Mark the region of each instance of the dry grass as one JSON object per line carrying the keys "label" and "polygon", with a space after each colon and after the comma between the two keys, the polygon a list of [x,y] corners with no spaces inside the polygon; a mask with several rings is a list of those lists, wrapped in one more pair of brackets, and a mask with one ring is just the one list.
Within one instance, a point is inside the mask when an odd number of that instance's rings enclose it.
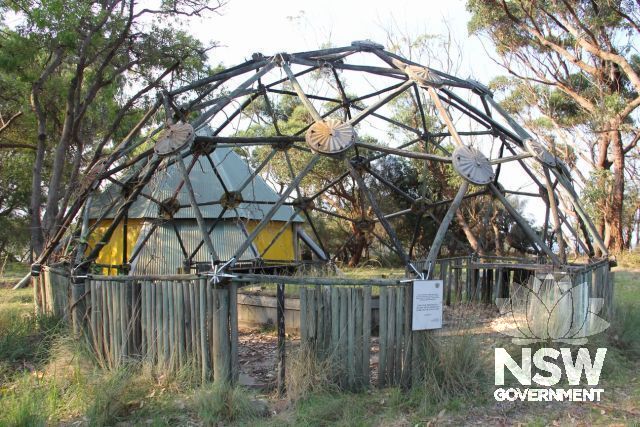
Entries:
{"label": "dry grass", "polygon": [[285,374],[285,381],[287,389],[287,398],[290,402],[294,402],[308,398],[311,394],[337,390],[331,377],[330,373],[334,371],[331,367],[332,363],[330,358],[323,359],[319,359],[308,346],[302,345],[292,351],[288,356]]}

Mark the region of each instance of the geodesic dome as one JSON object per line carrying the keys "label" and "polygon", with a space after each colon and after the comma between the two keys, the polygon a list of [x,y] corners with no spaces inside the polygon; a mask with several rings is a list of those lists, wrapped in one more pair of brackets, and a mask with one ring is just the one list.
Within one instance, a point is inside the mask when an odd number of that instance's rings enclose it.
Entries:
{"label": "geodesic dome", "polygon": [[[602,239],[577,198],[567,166],[526,131],[502,109],[485,86],[407,60],[370,41],[360,41],[344,47],[269,56],[255,54],[248,61],[164,94],[112,154],[91,169],[69,214],[67,225],[92,194],[103,192],[99,185],[105,178],[118,183],[120,196],[92,211],[93,219],[110,219],[87,251],[81,244],[75,260],[85,267],[95,261],[131,211],[143,200],[166,214],[169,221],[188,209],[194,221],[197,238],[211,263],[231,267],[241,261],[260,261],[266,252],[256,247],[256,239],[266,239],[264,232],[271,226],[273,242],[263,242],[262,249],[269,248],[294,224],[303,218],[311,232],[296,237],[311,248],[318,259],[331,260],[313,215],[332,216],[353,223],[353,230],[368,230],[413,270],[427,269],[436,258],[454,217],[464,199],[489,195],[502,205],[524,234],[535,251],[555,265],[566,264],[564,236],[571,235],[586,254],[593,255],[595,247],[607,254]],[[434,199],[423,187],[408,192],[375,171],[372,165],[392,156],[419,162],[426,172],[438,165],[445,165],[458,189],[450,198]],[[438,228],[425,260],[418,262],[413,252],[416,229],[412,239],[399,239],[395,219],[412,214],[421,222],[434,222]],[[347,218],[322,201],[323,193],[347,180],[357,188],[367,209]],[[240,208],[262,212],[235,242],[214,240],[216,228]],[[545,225],[541,231],[535,230],[510,201],[509,195],[532,198],[544,206]],[[244,179],[225,183],[226,168],[238,168],[219,154],[226,150],[256,160]],[[407,201],[409,207],[390,211],[366,181],[374,180]],[[323,162],[331,162],[333,170],[340,170],[332,180],[308,193],[301,190]],[[285,123],[277,108],[284,102],[300,107],[296,123]],[[246,190],[258,179],[265,179],[275,196],[267,199]],[[208,164],[210,184],[192,186],[201,161]],[[276,181],[269,180],[268,171],[277,158],[285,168]],[[404,102],[414,111],[413,120],[403,120],[398,114]],[[136,135],[153,122],[161,124],[143,138]],[[132,158],[132,151],[147,141],[153,146]],[[440,219],[432,214],[433,209],[446,207],[446,213]],[[172,165],[176,175],[169,177],[162,175]],[[149,240],[143,232],[137,243],[143,245]],[[161,197],[154,192],[154,182],[163,192]],[[96,232],[89,223],[83,233]],[[194,263],[185,255],[184,266]],[[175,241],[183,239],[176,229]],[[167,191],[170,178],[172,191]]]}

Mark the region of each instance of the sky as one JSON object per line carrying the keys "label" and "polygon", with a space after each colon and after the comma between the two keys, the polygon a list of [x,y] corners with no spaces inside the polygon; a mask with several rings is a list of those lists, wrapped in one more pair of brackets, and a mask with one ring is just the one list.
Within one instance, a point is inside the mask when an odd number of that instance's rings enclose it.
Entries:
{"label": "sky", "polygon": [[[504,73],[486,54],[492,47],[484,45],[477,37],[468,35],[467,26],[470,16],[465,7],[465,0],[438,1],[432,0],[417,1],[413,0],[326,0],[320,1],[298,0],[230,0],[223,9],[220,16],[191,22],[190,30],[203,40],[219,42],[220,46],[212,52],[211,58],[214,63],[220,62],[230,66],[248,59],[255,52],[267,54],[313,50],[329,43],[335,46],[349,45],[352,41],[368,39],[386,45],[386,30],[391,29],[395,32],[414,37],[424,34],[446,36],[450,33],[453,40],[459,44],[463,54],[460,68],[457,73],[461,77],[470,77],[486,83],[493,77]],[[437,67],[437,61],[433,64],[424,64]]]}

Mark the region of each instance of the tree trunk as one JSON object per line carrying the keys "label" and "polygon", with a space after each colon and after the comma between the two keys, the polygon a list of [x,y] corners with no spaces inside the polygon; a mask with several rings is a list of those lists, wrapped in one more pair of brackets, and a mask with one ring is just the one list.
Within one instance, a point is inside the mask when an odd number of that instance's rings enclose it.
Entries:
{"label": "tree trunk", "polygon": [[62,198],[61,191],[62,179],[71,139],[76,107],[74,101],[78,84],[78,77],[74,77],[69,85],[67,97],[64,123],[61,135],[56,148],[52,168],[48,191],[46,208],[44,218],[43,230],[46,238],[53,236],[56,232],[56,219],[58,216],[60,198]]}
{"label": "tree trunk", "polygon": [[367,239],[364,233],[360,230],[356,229],[355,232],[355,246],[348,263],[348,267],[356,267],[360,262],[362,258],[362,255],[367,245]]}
{"label": "tree trunk", "polygon": [[504,256],[503,246],[502,243],[501,239],[500,232],[498,225],[494,222],[492,225],[493,232],[494,236],[494,240],[495,250],[497,256]]}
{"label": "tree trunk", "polygon": [[[598,157],[595,163],[598,169],[611,171],[613,179],[611,187],[607,189],[609,193],[609,199],[604,203],[602,215],[597,224],[598,231],[604,239],[605,244],[612,253],[619,253],[624,247],[623,218],[624,190],[624,173],[625,159],[620,129],[620,120],[614,119],[607,124],[598,141]],[[602,256],[601,250],[596,249],[596,256]],[[607,157],[611,153],[611,160]]]}
{"label": "tree trunk", "polygon": [[608,249],[615,253],[621,252],[624,248],[623,221],[624,187],[625,189],[624,175],[625,159],[620,131],[616,128],[611,129],[610,149],[611,149],[613,168],[613,177],[612,200],[610,206],[610,210],[608,213],[608,223],[610,238]]}
{"label": "tree trunk", "polygon": [[43,85],[46,80],[61,64],[63,57],[63,48],[59,45],[55,50],[51,60],[42,72],[39,78],[33,85],[31,91],[30,103],[36,117],[38,129],[38,140],[32,176],[32,188],[30,205],[31,225],[31,254],[34,259],[41,254],[44,248],[44,237],[41,216],[42,191],[41,187],[42,183],[42,174],[47,138],[46,115],[40,100]]}
{"label": "tree trunk", "polygon": [[456,216],[458,223],[462,229],[470,245],[474,251],[480,255],[485,255],[484,249],[481,244],[477,237],[473,233],[465,219],[463,214],[459,208],[456,212]]}
{"label": "tree trunk", "polygon": [[640,245],[640,208],[638,208],[636,212],[635,219],[635,225],[636,235],[635,244],[636,246]]}
{"label": "tree trunk", "polygon": [[32,254],[34,255],[34,259],[41,253],[44,247],[44,238],[42,232],[41,216],[40,209],[42,197],[41,185],[42,179],[42,171],[45,153],[45,145],[46,135],[43,130],[38,136],[38,140],[36,152],[36,156],[33,167],[31,197],[29,213],[31,217],[30,221],[31,229],[30,237]]}

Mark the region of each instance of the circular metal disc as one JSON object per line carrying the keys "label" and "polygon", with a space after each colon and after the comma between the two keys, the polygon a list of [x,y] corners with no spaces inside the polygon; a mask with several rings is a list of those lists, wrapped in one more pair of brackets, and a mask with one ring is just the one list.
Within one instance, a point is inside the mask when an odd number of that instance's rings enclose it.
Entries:
{"label": "circular metal disc", "polygon": [[550,167],[555,167],[557,163],[555,156],[548,151],[542,144],[532,139],[528,139],[524,141],[526,150],[533,156],[541,162],[546,165]]}
{"label": "circular metal disc", "polygon": [[187,145],[192,140],[194,133],[193,127],[187,123],[177,123],[168,126],[168,128],[162,131],[154,147],[154,152],[160,156],[164,156],[176,153]]}
{"label": "circular metal disc", "polygon": [[426,86],[439,87],[444,83],[442,79],[430,71],[428,68],[419,66],[411,65],[407,65],[404,71],[410,79],[422,86]]}
{"label": "circular metal disc", "polygon": [[305,137],[307,143],[313,151],[323,154],[336,154],[345,151],[355,143],[356,135],[355,131],[351,125],[336,119],[327,119],[314,123],[307,131]]}
{"label": "circular metal disc", "polygon": [[495,177],[492,167],[488,159],[479,151],[471,147],[463,146],[455,149],[452,155],[453,166],[457,173],[472,184],[481,185],[489,184]]}

